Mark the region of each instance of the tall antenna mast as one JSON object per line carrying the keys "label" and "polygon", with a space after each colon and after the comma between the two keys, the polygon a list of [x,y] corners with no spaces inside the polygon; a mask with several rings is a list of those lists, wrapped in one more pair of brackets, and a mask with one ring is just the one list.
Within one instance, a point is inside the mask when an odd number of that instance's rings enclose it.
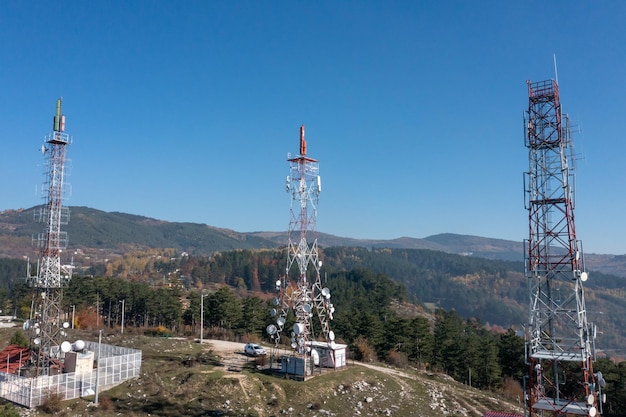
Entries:
{"label": "tall antenna mast", "polygon": [[[330,344],[334,343],[334,333],[329,327],[329,321],[333,319],[334,307],[330,301],[330,292],[328,288],[322,287],[320,271],[322,263],[319,259],[316,228],[317,210],[321,186],[318,161],[307,156],[304,124],[300,128],[300,154],[296,157],[287,156],[291,172],[286,181],[286,190],[291,196],[291,213],[288,232],[287,264],[284,278],[276,283],[279,294],[274,303],[279,307],[279,311],[272,310],[272,315],[277,316],[276,325],[268,325],[268,333],[275,338],[276,346],[280,343],[280,337],[286,324],[288,313],[292,310],[295,320],[291,337],[291,346],[297,354],[301,354],[306,358],[310,353],[310,342],[318,338]],[[312,319],[317,315],[317,320]]]}
{"label": "tall antenna mast", "polygon": [[529,365],[529,382],[527,386],[528,415],[541,415],[545,412],[557,416],[568,414],[594,416],[601,414],[601,392],[604,382],[600,373],[594,375],[593,368],[595,328],[587,322],[583,283],[589,278],[584,266],[582,243],[576,238],[574,218],[574,180],[571,134],[568,116],[562,114],[557,80],[528,82],[529,107],[525,115],[525,144],[529,151],[529,168],[525,180],[525,204],[529,217],[529,237],[525,242],[525,271],[529,286],[529,327],[526,334],[526,358]]}
{"label": "tall antenna mast", "polygon": [[71,136],[65,133],[65,117],[62,113],[62,97],[56,101],[56,111],[53,121],[53,131],[45,137],[41,150],[45,160],[45,177],[42,189],[44,205],[35,211],[36,218],[44,224],[44,231],[38,235],[37,243],[40,253],[36,274],[31,276],[30,265],[27,280],[29,285],[33,290],[33,309],[30,320],[24,324],[24,328],[31,331],[31,346],[35,356],[36,376],[50,375],[50,370],[61,353],[60,347],[64,333],[63,328],[69,327],[61,321],[62,315],[61,305],[63,290],[68,285],[72,275],[71,266],[63,266],[60,259],[62,250],[67,247],[67,233],[60,230],[62,225],[66,225],[69,220],[69,209],[62,206],[65,191],[66,163],[66,148],[71,142]]}

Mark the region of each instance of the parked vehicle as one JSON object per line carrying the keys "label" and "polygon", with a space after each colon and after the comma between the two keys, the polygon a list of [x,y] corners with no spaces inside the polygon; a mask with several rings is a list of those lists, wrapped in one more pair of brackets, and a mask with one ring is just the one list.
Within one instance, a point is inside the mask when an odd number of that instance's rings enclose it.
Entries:
{"label": "parked vehicle", "polygon": [[244,349],[244,353],[248,356],[255,356],[264,355],[266,354],[266,350],[261,346],[257,344],[249,343],[245,345]]}

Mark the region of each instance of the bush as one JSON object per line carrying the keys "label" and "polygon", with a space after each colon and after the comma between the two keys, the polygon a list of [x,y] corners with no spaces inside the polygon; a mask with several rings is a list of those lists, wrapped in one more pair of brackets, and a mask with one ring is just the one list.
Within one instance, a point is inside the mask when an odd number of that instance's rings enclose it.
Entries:
{"label": "bush", "polygon": [[403,353],[396,350],[393,350],[388,353],[387,359],[390,364],[396,367],[400,368],[404,368],[408,366],[408,360],[406,354]]}
{"label": "bush", "polygon": [[23,333],[19,330],[17,330],[13,335],[9,343],[15,345],[17,345],[23,347],[28,347],[29,345],[29,341]]}
{"label": "bush", "polygon": [[163,326],[159,326],[155,328],[150,328],[144,332],[144,335],[148,336],[163,337],[173,337],[173,333]]}
{"label": "bush", "polygon": [[359,337],[354,341],[355,355],[356,359],[361,361],[368,362],[372,362],[377,360],[377,356],[375,350],[366,338]]}
{"label": "bush", "polygon": [[50,393],[41,406],[40,409],[44,412],[48,414],[54,414],[59,413],[62,409],[62,401],[63,399],[61,395],[57,393]]}

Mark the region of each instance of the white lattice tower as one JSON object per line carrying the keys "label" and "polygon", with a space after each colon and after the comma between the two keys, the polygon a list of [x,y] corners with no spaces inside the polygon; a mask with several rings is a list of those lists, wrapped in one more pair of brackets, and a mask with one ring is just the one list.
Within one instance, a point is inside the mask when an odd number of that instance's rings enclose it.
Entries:
{"label": "white lattice tower", "polygon": [[[291,334],[292,347],[299,353],[306,355],[308,342],[316,339],[316,335],[324,341],[331,342],[334,337],[329,325],[334,308],[330,302],[330,295],[327,288],[322,288],[320,269],[322,264],[319,258],[316,231],[317,210],[321,185],[318,161],[306,156],[306,142],[304,138],[304,125],[300,130],[300,155],[294,158],[288,157],[290,168],[290,174],[287,178],[286,187],[291,196],[291,214],[288,233],[287,263],[285,276],[277,285],[279,296],[276,301],[280,308],[277,321],[276,344],[278,344],[290,311],[293,311],[295,321],[294,330]],[[293,269],[296,269],[295,281],[290,278]],[[317,315],[317,320],[312,319]]]}
{"label": "white lattice tower", "polygon": [[61,227],[69,222],[69,209],[62,206],[65,192],[66,162],[66,146],[71,143],[71,136],[65,133],[65,118],[62,114],[62,99],[58,99],[52,132],[46,136],[41,149],[45,159],[45,177],[42,189],[44,205],[35,211],[36,219],[45,224],[43,232],[38,235],[37,242],[40,253],[36,273],[31,276],[30,265],[27,280],[33,291],[33,310],[30,318],[25,326],[31,333],[31,346],[35,354],[36,375],[49,375],[52,362],[59,358],[60,352],[58,348],[63,341],[62,304],[63,289],[68,285],[71,278],[71,267],[61,265],[61,251],[67,247],[67,232],[61,231]]}

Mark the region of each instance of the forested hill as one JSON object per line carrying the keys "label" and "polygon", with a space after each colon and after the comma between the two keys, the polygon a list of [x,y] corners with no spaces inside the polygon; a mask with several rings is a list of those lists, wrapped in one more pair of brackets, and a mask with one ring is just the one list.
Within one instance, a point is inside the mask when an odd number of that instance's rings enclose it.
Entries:
{"label": "forested hill", "polygon": [[[529,295],[522,262],[496,261],[421,249],[377,249],[333,247],[320,250],[320,258],[323,262],[322,276],[330,281],[335,274],[357,269],[366,270],[389,277],[406,288],[407,299],[433,311],[437,307],[458,312],[464,318],[476,317],[485,324],[498,325],[507,328],[512,325],[518,328],[527,321]],[[113,277],[161,285],[165,277],[178,279],[188,288],[211,284],[227,284],[242,291],[271,294],[276,280],[283,275],[287,262],[285,249],[265,250],[239,250],[218,252],[210,256],[176,256],[174,251],[132,251],[120,257],[100,261],[86,268],[76,268],[81,273],[87,275]],[[605,349],[619,349],[626,344],[626,278],[591,272],[585,294],[589,321],[598,325],[602,340],[598,343]],[[0,288],[8,289],[12,282],[19,282],[26,274],[24,261],[0,260]]]}
{"label": "forested hill", "polygon": [[[75,261],[83,254],[92,258],[105,258],[126,253],[131,250],[172,248],[178,252],[186,252],[193,255],[209,255],[216,251],[224,251],[238,249],[267,249],[285,246],[287,239],[287,231],[240,232],[198,223],[178,223],[118,212],[107,212],[85,207],[70,207],[70,223],[62,227],[69,235],[68,249],[76,252]],[[520,261],[524,259],[522,242],[484,237],[444,233],[423,238],[403,237],[392,239],[355,239],[319,232],[318,237],[318,246],[323,248],[334,247],[349,247],[407,249],[427,249],[472,257],[499,260]],[[42,231],[42,224],[35,220],[36,208],[8,210],[0,212],[0,258],[21,258],[25,256],[34,256],[32,238]],[[626,277],[626,255],[585,254],[587,269]]]}

